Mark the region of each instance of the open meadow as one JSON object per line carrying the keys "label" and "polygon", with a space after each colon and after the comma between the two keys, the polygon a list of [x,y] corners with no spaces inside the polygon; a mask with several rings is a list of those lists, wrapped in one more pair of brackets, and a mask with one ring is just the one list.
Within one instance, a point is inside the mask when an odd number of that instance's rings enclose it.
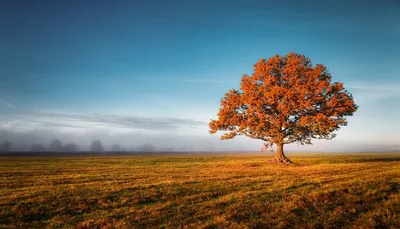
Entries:
{"label": "open meadow", "polygon": [[400,154],[384,155],[288,155],[296,165],[285,166],[268,162],[270,156],[259,155],[205,155],[149,156],[24,157],[0,157],[0,228],[212,228],[400,228]]}

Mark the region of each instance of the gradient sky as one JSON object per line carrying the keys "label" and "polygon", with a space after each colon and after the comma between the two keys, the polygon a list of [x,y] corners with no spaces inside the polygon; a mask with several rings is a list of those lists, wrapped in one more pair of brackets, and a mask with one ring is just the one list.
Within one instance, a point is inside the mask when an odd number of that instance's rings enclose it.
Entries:
{"label": "gradient sky", "polygon": [[341,81],[354,96],[360,108],[349,120],[349,125],[338,132],[338,137],[331,141],[316,141],[316,145],[306,147],[293,144],[286,148],[292,150],[344,151],[386,149],[395,149],[400,141],[400,122],[398,118],[400,109],[400,2],[395,0],[370,1],[164,1],[0,1],[0,140],[10,140],[18,144],[47,143],[57,137],[65,143],[73,141],[85,147],[94,139],[101,139],[105,145],[116,143],[129,147],[148,142],[160,148],[208,150],[231,149],[241,150],[245,149],[258,150],[261,146],[261,142],[244,138],[221,142],[218,135],[209,135],[207,124],[211,118],[216,118],[220,99],[230,88],[237,88],[243,74],[252,74],[252,66],[262,57],[267,58],[276,54],[284,55],[290,52],[296,52],[309,56],[314,64],[319,63],[326,65],[333,76],[333,81]]}

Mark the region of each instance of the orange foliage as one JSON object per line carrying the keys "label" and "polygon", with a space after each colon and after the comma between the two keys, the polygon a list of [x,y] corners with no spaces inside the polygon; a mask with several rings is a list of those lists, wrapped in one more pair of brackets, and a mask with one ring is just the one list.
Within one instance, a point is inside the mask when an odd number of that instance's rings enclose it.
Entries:
{"label": "orange foliage", "polygon": [[315,138],[322,139],[331,139],[336,136],[333,132],[343,126],[347,125],[346,116],[351,116],[358,108],[353,99],[352,95],[343,87],[343,83],[331,82],[331,76],[326,67],[320,64],[313,67],[310,59],[301,54],[290,53],[285,56],[276,55],[266,60],[261,58],[254,66],[254,72],[251,76],[243,75],[240,90],[232,89],[221,100],[221,107],[219,111],[217,120],[212,120],[209,124],[211,134],[221,131],[225,131],[221,139],[230,139],[238,135],[243,135],[275,144],[279,147],[289,143],[297,142],[303,144],[311,144],[311,139]]}

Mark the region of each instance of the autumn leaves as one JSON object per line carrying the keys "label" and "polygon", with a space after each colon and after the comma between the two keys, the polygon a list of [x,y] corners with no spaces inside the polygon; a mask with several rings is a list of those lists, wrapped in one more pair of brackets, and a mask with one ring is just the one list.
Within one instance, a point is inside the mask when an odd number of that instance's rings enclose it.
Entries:
{"label": "autumn leaves", "polygon": [[285,56],[276,55],[266,60],[261,58],[254,66],[254,71],[251,76],[243,75],[240,90],[232,89],[221,100],[221,105],[218,115],[218,119],[209,122],[210,133],[214,134],[218,131],[223,131],[222,140],[230,139],[238,135],[243,135],[277,145],[276,162],[288,162],[283,152],[283,145],[295,142],[302,144],[310,144],[312,138],[331,139],[335,136],[334,131],[347,124],[346,116],[351,116],[358,108],[349,92],[345,90],[342,83],[332,83],[330,74],[325,66],[318,64],[313,67],[310,59],[301,54],[291,53]]}

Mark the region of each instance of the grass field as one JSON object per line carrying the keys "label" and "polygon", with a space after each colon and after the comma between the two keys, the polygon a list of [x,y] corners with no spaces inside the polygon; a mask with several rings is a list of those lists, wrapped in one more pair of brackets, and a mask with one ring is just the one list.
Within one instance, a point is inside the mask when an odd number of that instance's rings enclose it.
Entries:
{"label": "grass field", "polygon": [[259,155],[225,156],[198,155],[194,156],[125,156],[83,157],[0,157],[0,228],[211,228],[400,228],[400,154],[391,155],[291,156],[296,165],[286,166],[268,163],[268,156]]}

